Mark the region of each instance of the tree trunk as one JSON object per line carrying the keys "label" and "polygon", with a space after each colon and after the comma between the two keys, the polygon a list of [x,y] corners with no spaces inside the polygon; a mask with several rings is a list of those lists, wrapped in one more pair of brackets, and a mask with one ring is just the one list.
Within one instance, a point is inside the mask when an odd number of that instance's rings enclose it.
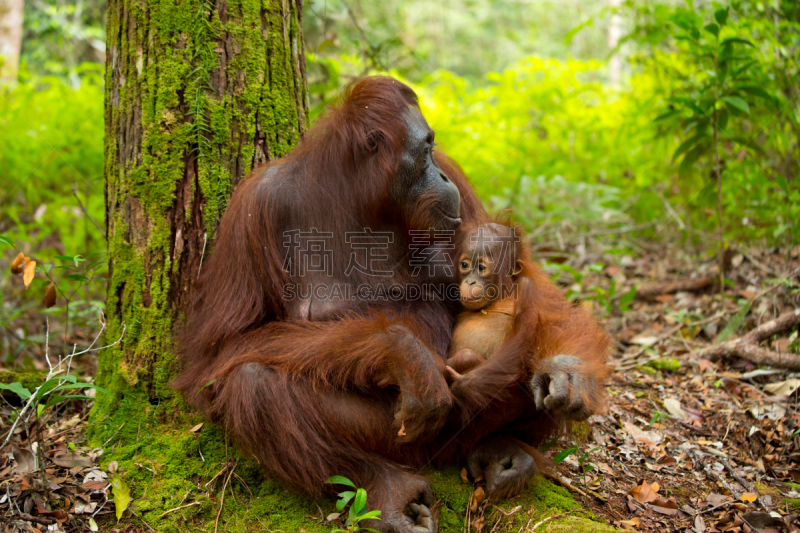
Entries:
{"label": "tree trunk", "polygon": [[[105,117],[105,190],[109,267],[107,301],[108,341],[123,340],[100,355],[98,381],[113,393],[98,398],[94,413],[96,435],[110,435],[125,421],[145,414],[163,421],[182,416],[182,401],[167,386],[177,371],[172,338],[173,328],[190,305],[193,283],[213,242],[214,231],[235,184],[257,164],[284,156],[307,128],[308,112],[302,29],[302,0],[170,0],[164,1],[110,0],[108,6]],[[138,435],[136,426],[120,431],[117,443]]]}
{"label": "tree trunk", "polygon": [[0,0],[0,85],[16,82],[19,63],[22,37],[23,15],[23,0]]}
{"label": "tree trunk", "polygon": [[[620,16],[613,13],[609,20],[607,39],[608,45],[610,50],[614,50],[618,44],[622,34],[621,24],[622,20]],[[609,60],[609,82],[614,88],[619,87],[621,79],[622,61],[621,56],[619,52],[615,52]],[[622,0],[609,0],[608,4],[612,9],[620,6]]]}

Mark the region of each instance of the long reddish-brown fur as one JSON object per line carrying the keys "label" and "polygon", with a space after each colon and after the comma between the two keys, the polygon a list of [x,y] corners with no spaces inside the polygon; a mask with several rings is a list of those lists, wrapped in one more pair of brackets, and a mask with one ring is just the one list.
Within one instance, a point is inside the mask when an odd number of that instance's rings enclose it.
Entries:
{"label": "long reddish-brown fur", "polygon": [[[512,227],[521,244],[515,252],[522,261],[522,271],[510,280],[508,265],[502,265],[497,269],[500,274],[499,285],[516,285],[519,305],[510,336],[492,356],[464,375],[458,387],[455,399],[460,417],[458,424],[492,424],[493,429],[475,431],[479,439],[495,430],[505,428],[511,434],[532,446],[538,446],[556,435],[565,421],[536,410],[532,393],[527,386],[540,363],[547,358],[563,354],[574,355],[583,361],[579,371],[604,383],[611,371],[607,364],[609,338],[591,314],[566,299],[562,292],[532,259],[530,249],[525,243],[523,230],[506,222],[493,221]],[[603,412],[605,399],[602,387],[598,387],[596,396],[582,399],[590,412]],[[463,234],[488,221],[484,220],[464,225]],[[468,437],[458,444],[469,449],[477,443]]]}
{"label": "long reddish-brown fur", "polygon": [[[254,456],[288,485],[319,496],[328,477],[338,473],[369,489],[371,505],[396,514],[412,499],[432,503],[426,480],[408,470],[430,463],[459,461],[487,436],[501,429],[535,445],[556,424],[535,411],[526,382],[540,359],[565,352],[582,358],[600,380],[605,376],[605,336],[591,318],[567,302],[558,290],[529,260],[523,275],[532,281],[513,337],[487,362],[471,374],[470,396],[455,403],[445,380],[444,363],[459,306],[457,302],[429,301],[380,303],[357,301],[333,317],[320,321],[292,319],[281,289],[293,280],[283,267],[283,229],[316,228],[333,234],[334,275],[344,272],[348,259],[344,234],[367,227],[389,229],[401,237],[394,276],[383,283],[420,283],[410,275],[407,235],[411,230],[429,228],[433,215],[424,201],[412,214],[389,201],[389,190],[405,140],[404,110],[418,103],[412,90],[392,78],[374,77],[355,83],[288,156],[254,171],[236,189],[220,224],[214,250],[202,270],[195,306],[177,338],[183,370],[174,383],[187,401],[221,424]],[[461,217],[466,227],[488,218],[462,171],[452,160],[437,152],[435,161],[461,192]],[[416,392],[425,401],[409,408],[420,415],[397,424],[398,387]],[[375,283],[369,277],[353,272],[348,283]],[[465,432],[459,423],[471,419]]]}

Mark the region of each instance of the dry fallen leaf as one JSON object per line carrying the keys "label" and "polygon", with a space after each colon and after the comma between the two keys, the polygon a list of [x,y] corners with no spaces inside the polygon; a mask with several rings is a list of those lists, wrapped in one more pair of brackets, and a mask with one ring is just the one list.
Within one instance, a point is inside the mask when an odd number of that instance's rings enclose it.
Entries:
{"label": "dry fallen leaf", "polygon": [[55,456],[51,460],[57,465],[66,468],[73,468],[77,466],[86,468],[94,466],[94,461],[90,458],[71,453]]}
{"label": "dry fallen leaf", "polygon": [[659,341],[658,337],[654,336],[648,336],[640,335],[633,338],[628,342],[639,345],[644,346],[650,346]]}
{"label": "dry fallen leaf", "polygon": [[202,422],[193,427],[189,430],[191,433],[195,433],[199,431],[203,426],[205,424]]}
{"label": "dry fallen leaf", "polygon": [[34,471],[36,467],[35,457],[31,451],[24,449],[20,449],[12,445],[12,453],[14,458],[17,463],[16,470],[17,473],[26,474]]}
{"label": "dry fallen leaf", "polygon": [[698,514],[695,518],[694,525],[694,529],[695,533],[704,533],[706,528],[706,526],[703,518],[702,515]]}
{"label": "dry fallen leaf", "polygon": [[464,483],[468,483],[469,482],[468,477],[468,473],[466,468],[462,467],[460,474],[461,479],[463,484]]}
{"label": "dry fallen leaf", "polygon": [[486,493],[483,487],[478,486],[474,491],[471,496],[470,509],[473,513],[477,512],[478,507],[486,498]]}
{"label": "dry fallen leaf", "polygon": [[38,513],[42,515],[50,516],[55,519],[59,526],[69,519],[69,515],[66,511],[62,509],[58,509],[54,511],[50,511],[45,508],[43,500],[42,501],[38,496],[35,501]]}
{"label": "dry fallen leaf", "polygon": [[13,261],[11,265],[11,270],[12,274],[17,275],[23,272],[24,267],[26,263],[26,259],[23,253],[20,252]]}
{"label": "dry fallen leaf", "polygon": [[110,484],[106,481],[87,481],[80,486],[87,490],[103,490]]}
{"label": "dry fallen leaf", "polygon": [[634,517],[634,518],[617,522],[618,525],[624,529],[629,530],[640,527],[641,521],[639,517]]}
{"label": "dry fallen leaf", "polygon": [[668,398],[663,401],[665,407],[668,412],[673,418],[680,419],[685,419],[687,416],[683,409],[682,409],[680,401],[674,398]]}
{"label": "dry fallen leaf", "polygon": [[55,305],[56,301],[56,293],[55,286],[52,281],[48,286],[45,293],[44,297],[43,304],[45,308],[49,308]]}
{"label": "dry fallen leaf", "polygon": [[719,505],[730,498],[727,496],[712,492],[706,497],[706,501],[713,506]]}
{"label": "dry fallen leaf", "polygon": [[763,533],[763,530],[769,529],[784,530],[785,526],[782,520],[764,512],[752,512],[741,515],[741,519],[749,526]]}
{"label": "dry fallen leaf", "polygon": [[779,396],[790,395],[800,388],[800,379],[796,378],[791,378],[784,381],[764,385],[764,389],[771,394],[775,396]]}
{"label": "dry fallen leaf", "polygon": [[664,438],[658,433],[654,431],[644,431],[640,429],[635,425],[629,422],[624,422],[624,426],[633,439],[638,443],[658,445]]}
{"label": "dry fallen leaf", "polygon": [[650,504],[652,509],[658,513],[671,516],[677,514],[679,508],[678,504],[675,500],[671,498],[667,499],[662,497],[655,500]]}
{"label": "dry fallen leaf", "polygon": [[36,261],[28,261],[24,269],[23,280],[26,289],[28,288],[34,277],[35,269],[36,265]]}
{"label": "dry fallen leaf", "polygon": [[754,502],[757,500],[758,496],[757,494],[750,492],[746,492],[741,495],[740,500],[746,502]]}
{"label": "dry fallen leaf", "polygon": [[657,493],[660,487],[656,481],[651,485],[644,480],[642,480],[640,485],[638,485],[629,491],[628,493],[641,503],[648,503],[656,500],[658,497]]}
{"label": "dry fallen leaf", "polygon": [[668,466],[677,464],[677,459],[671,456],[667,455],[661,457],[655,462],[659,465]]}

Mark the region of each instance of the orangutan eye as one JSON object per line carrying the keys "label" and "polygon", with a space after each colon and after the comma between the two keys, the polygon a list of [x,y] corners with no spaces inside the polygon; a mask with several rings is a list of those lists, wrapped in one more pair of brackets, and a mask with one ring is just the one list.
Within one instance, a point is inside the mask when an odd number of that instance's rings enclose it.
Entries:
{"label": "orangutan eye", "polygon": [[484,272],[486,270],[486,266],[482,264],[478,267],[479,272]]}
{"label": "orangutan eye", "polygon": [[466,270],[467,269],[469,268],[469,264],[465,261],[462,261],[461,264],[461,268]]}

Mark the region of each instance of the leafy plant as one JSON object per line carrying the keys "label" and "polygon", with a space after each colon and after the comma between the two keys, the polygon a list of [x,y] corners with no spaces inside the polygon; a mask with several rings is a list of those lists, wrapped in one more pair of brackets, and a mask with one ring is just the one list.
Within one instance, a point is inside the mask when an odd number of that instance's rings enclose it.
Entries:
{"label": "leafy plant", "polygon": [[[77,322],[82,325],[96,317],[97,312],[104,310],[104,302],[92,298],[97,282],[102,280],[101,274],[106,268],[105,252],[93,253],[86,257],[81,255],[69,256],[57,255],[53,258],[61,263],[59,264],[35,261],[19,252],[11,265],[11,274],[23,274],[23,284],[26,289],[32,287],[42,293],[42,302],[43,312],[48,316],[61,314],[64,331],[63,338],[63,351],[67,354],[70,326]],[[15,243],[8,237],[0,236],[0,243],[16,248]],[[5,323],[4,317],[0,314],[0,325]],[[59,306],[59,296],[64,304]],[[6,318],[13,320],[13,315]]]}
{"label": "leafy plant", "polygon": [[579,450],[578,446],[572,446],[565,449],[560,452],[555,456],[554,461],[555,464],[559,464],[565,460],[571,455],[575,454]]}
{"label": "leafy plant", "polygon": [[77,382],[77,375],[63,375],[48,379],[36,388],[33,393],[17,382],[6,384],[0,383],[0,389],[7,390],[14,393],[24,402],[30,402],[37,415],[41,416],[47,409],[68,400],[81,399],[91,399],[93,397],[79,394],[71,394],[70,391],[77,389],[94,389],[106,394],[109,392],[93,383]]}
{"label": "leafy plant", "polygon": [[618,300],[619,308],[622,314],[630,311],[630,307],[636,295],[636,286],[623,294],[617,294],[616,280],[612,278],[607,289],[599,285],[593,286],[594,295],[591,297],[609,314],[613,313],[615,308],[615,301]]}
{"label": "leafy plant", "polygon": [[362,521],[371,519],[380,520],[381,511],[377,510],[369,511],[366,506],[367,500],[367,493],[365,489],[356,487],[354,483],[346,477],[337,475],[328,479],[325,483],[337,485],[344,485],[350,487],[355,490],[347,490],[339,493],[336,508],[337,512],[330,514],[327,518],[329,522],[338,519],[344,512],[349,503],[349,509],[345,523],[346,529],[336,528],[332,528],[331,533],[353,533],[357,531],[376,531],[376,530],[358,525]]}
{"label": "leafy plant", "polygon": [[595,466],[588,462],[590,454],[602,448],[599,446],[585,452],[580,453],[578,446],[573,446],[559,452],[554,459],[555,464],[559,464],[565,460],[571,455],[575,455],[578,462],[581,473],[583,476],[583,484],[586,485],[586,475],[591,471],[595,470]]}
{"label": "leafy plant", "polygon": [[705,19],[703,11],[695,10],[692,0],[687,0],[688,8],[675,10],[669,19],[676,29],[674,39],[685,44],[684,52],[692,57],[695,72],[674,89],[672,94],[665,102],[668,108],[657,120],[673,119],[679,121],[683,130],[683,141],[674,152],[673,159],[682,158],[678,172],[684,176],[701,157],[713,157],[713,173],[717,183],[718,248],[720,284],[724,283],[724,254],[723,165],[721,155],[721,145],[725,140],[743,149],[764,154],[764,150],[750,138],[736,136],[733,122],[749,117],[751,107],[762,101],[768,105],[774,105],[775,98],[759,85],[758,72],[758,59],[752,51],[755,46],[752,41],[740,36],[729,25],[730,7],[723,8],[716,2],[712,20]]}

